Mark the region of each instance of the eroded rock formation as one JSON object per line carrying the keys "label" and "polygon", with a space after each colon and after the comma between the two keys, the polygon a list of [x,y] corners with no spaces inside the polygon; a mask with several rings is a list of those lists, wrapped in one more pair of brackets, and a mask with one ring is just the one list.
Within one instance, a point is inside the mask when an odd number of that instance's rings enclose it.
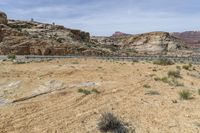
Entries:
{"label": "eroded rock formation", "polygon": [[185,48],[185,44],[177,38],[172,36],[168,33],[164,32],[155,32],[143,34],[135,35],[127,35],[119,33],[115,36],[107,37],[94,37],[90,38],[90,33],[82,31],[73,29],[69,29],[59,25],[51,24],[46,24],[32,21],[7,20],[6,13],[0,13],[0,54],[7,54],[12,53],[20,55],[65,55],[69,54],[84,55],[98,55],[102,56],[113,55],[122,55],[129,56],[137,54],[166,54],[169,52],[173,51],[177,52]]}
{"label": "eroded rock formation", "polygon": [[179,38],[184,41],[187,45],[189,47],[196,49],[196,48],[200,48],[200,31],[187,31],[185,32],[180,32],[180,33],[178,32],[172,33],[172,35],[178,38]]}
{"label": "eroded rock formation", "polygon": [[143,54],[167,54],[167,52],[171,52],[185,49],[186,47],[184,43],[180,40],[166,32],[153,32],[149,33],[134,35],[129,35],[123,36],[125,35],[120,36],[102,37],[93,37],[94,40],[99,40],[96,42],[98,42],[102,45],[106,45],[118,47],[119,51],[122,55],[126,55]]}

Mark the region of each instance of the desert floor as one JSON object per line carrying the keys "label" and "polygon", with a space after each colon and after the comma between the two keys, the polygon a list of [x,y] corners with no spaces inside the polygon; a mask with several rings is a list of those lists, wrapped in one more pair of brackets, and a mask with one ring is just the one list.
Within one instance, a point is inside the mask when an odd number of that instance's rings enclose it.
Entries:
{"label": "desert floor", "polygon": [[[166,66],[161,66],[146,62],[107,61],[90,59],[67,59],[65,60],[58,60],[39,62],[35,62],[24,64],[14,64],[11,62],[0,62],[0,132],[3,133],[100,133],[97,126],[98,121],[102,113],[107,112],[111,112],[127,124],[138,133],[200,133],[200,96],[198,92],[200,88],[200,65],[192,65],[190,69],[186,70],[182,68],[183,64],[178,64]],[[177,71],[179,68],[182,78],[176,78],[176,84],[172,84],[166,83],[160,80],[155,81],[155,78],[168,77],[168,71]],[[183,90],[189,90],[192,95],[189,100],[181,100],[179,93]],[[81,89],[87,90],[92,93],[87,95],[78,91]],[[96,90],[100,93],[98,93],[91,90]]]}

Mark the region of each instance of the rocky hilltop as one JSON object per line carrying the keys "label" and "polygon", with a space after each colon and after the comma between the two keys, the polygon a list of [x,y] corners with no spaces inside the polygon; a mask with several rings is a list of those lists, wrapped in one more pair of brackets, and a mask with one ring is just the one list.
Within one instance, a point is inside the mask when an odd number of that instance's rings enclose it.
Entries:
{"label": "rocky hilltop", "polygon": [[99,40],[96,42],[98,42],[102,45],[106,45],[118,47],[120,53],[124,55],[143,54],[166,54],[169,52],[177,52],[183,50],[184,50],[187,48],[185,44],[179,39],[173,36],[166,32],[149,32],[151,33],[147,33],[135,35],[123,35],[119,36],[103,37],[93,37],[93,39]]}
{"label": "rocky hilltop", "polygon": [[0,18],[0,54],[7,54],[12,53],[20,55],[61,55],[70,54],[93,55],[108,55],[112,53],[109,50],[103,49],[90,42],[90,35],[88,32],[84,32],[79,30],[65,28],[64,26],[61,26],[53,24],[47,24],[31,21],[8,20],[5,14],[6,13],[1,13]]}
{"label": "rocky hilltop", "polygon": [[168,52],[175,51],[175,52],[180,51],[186,48],[184,43],[177,38],[172,36],[168,33],[164,32],[155,32],[143,34],[135,35],[129,35],[122,33],[116,33],[116,35],[109,37],[90,37],[89,33],[84,31],[66,28],[63,26],[52,24],[47,24],[36,22],[32,20],[30,21],[8,20],[6,14],[0,11],[0,54],[4,54],[2,55],[13,53],[19,55],[65,55],[69,54],[84,55],[96,55],[100,56],[115,55],[121,55],[128,56],[138,54],[167,54]]}
{"label": "rocky hilltop", "polygon": [[129,35],[131,34],[127,34],[119,31],[116,31],[112,36],[112,37],[116,37]]}

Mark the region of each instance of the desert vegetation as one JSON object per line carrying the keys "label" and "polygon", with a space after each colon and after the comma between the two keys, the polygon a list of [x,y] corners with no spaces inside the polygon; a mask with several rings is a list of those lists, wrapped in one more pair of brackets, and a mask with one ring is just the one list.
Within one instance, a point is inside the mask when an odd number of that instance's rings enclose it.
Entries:
{"label": "desert vegetation", "polygon": [[191,96],[191,92],[188,90],[183,90],[179,92],[179,95],[182,100],[188,100],[192,98]]}
{"label": "desert vegetation", "polygon": [[98,127],[101,132],[106,132],[121,133],[128,133],[128,129],[124,126],[124,123],[111,113],[107,112],[105,113],[103,113],[98,123]]}

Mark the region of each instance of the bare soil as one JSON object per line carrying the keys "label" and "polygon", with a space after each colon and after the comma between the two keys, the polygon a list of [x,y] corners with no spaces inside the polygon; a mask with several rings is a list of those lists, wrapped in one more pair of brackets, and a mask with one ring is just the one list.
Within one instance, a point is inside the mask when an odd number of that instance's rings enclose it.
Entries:
{"label": "bare soil", "polygon": [[[165,82],[153,80],[157,77],[167,77],[167,73],[171,70],[177,70],[177,66],[182,66],[185,64],[178,64],[167,66],[160,66],[145,62],[126,62],[108,61],[89,59],[68,59],[64,60],[57,60],[39,63],[35,62],[24,64],[14,64],[10,62],[0,62],[0,99],[2,99],[2,105],[0,101],[0,132],[3,133],[100,133],[97,126],[98,121],[102,112],[111,112],[134,129],[136,133],[196,133],[200,132],[200,98],[198,91],[200,84],[200,67],[194,64],[189,70],[181,69],[181,78],[175,80],[185,85],[179,86],[171,85]],[[192,95],[190,100],[180,100],[179,92],[184,89],[189,90]],[[91,94],[86,95],[78,91],[80,89],[89,90]],[[33,97],[30,97],[34,94],[39,94],[44,92],[44,94]],[[100,93],[92,92],[92,90],[97,89]],[[28,98],[23,101],[18,99]]]}

